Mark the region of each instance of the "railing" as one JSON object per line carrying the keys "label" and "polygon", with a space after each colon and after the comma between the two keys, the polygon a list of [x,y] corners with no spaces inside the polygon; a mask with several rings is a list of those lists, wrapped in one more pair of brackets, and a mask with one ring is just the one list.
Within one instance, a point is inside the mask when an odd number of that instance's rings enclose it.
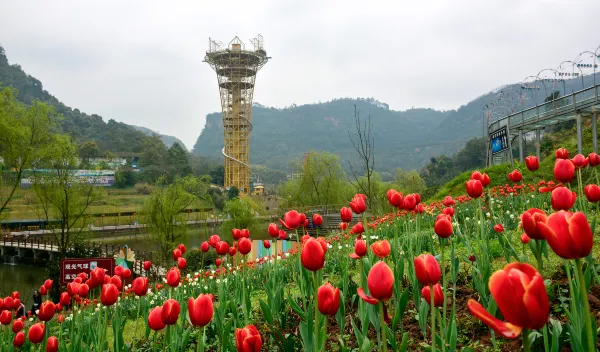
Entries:
{"label": "railing", "polygon": [[492,121],[489,126],[488,132],[494,131],[501,127],[508,125],[510,127],[517,125],[523,125],[532,122],[573,111],[575,111],[579,108],[587,107],[591,104],[600,102],[599,96],[600,84],[581,90],[568,95],[521,111]]}

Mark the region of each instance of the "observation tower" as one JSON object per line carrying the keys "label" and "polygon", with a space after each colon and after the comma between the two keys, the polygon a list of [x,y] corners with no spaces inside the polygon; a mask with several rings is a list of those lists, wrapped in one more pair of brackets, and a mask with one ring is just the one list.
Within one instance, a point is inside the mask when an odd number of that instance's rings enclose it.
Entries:
{"label": "observation tower", "polygon": [[252,129],[252,101],[257,72],[266,64],[269,59],[263,47],[263,38],[260,34],[251,40],[252,50],[246,49],[245,44],[236,36],[225,48],[222,43],[209,38],[209,47],[204,60],[214,69],[217,74],[222,110],[222,116],[224,132],[224,147],[222,151],[225,163],[224,185],[227,189],[234,186],[242,193],[248,194],[250,190],[250,182],[251,168],[249,164],[249,151],[250,133]]}

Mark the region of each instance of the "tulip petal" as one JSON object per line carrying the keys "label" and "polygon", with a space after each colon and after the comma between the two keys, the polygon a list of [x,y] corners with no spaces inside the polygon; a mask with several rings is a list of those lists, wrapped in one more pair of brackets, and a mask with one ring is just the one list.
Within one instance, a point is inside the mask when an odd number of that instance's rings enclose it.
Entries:
{"label": "tulip petal", "polygon": [[354,252],[353,252],[349,254],[349,257],[353,259],[360,259],[360,257]]}
{"label": "tulip petal", "polygon": [[582,212],[576,212],[570,217],[566,218],[569,230],[570,240],[570,246],[577,247],[572,249],[575,253],[576,257],[580,258],[587,257],[591,251],[593,244],[593,234],[585,216]]}
{"label": "tulip petal", "polygon": [[375,298],[366,294],[363,289],[364,288],[360,288],[357,290],[357,294],[366,302],[372,305],[375,305],[380,301]]}
{"label": "tulip petal", "polygon": [[387,307],[385,304],[385,302],[382,302],[383,306],[383,308],[384,320],[386,324],[391,324],[391,317],[388,312]]}
{"label": "tulip petal", "polygon": [[509,338],[513,339],[518,337],[522,331],[522,327],[516,326],[512,324],[502,321],[494,317],[479,303],[473,299],[469,299],[468,303],[468,307],[471,313],[492,329],[497,333],[505,338]]}
{"label": "tulip petal", "polygon": [[281,219],[279,219],[279,220],[282,225],[283,226],[289,230],[294,230],[288,226],[286,222],[285,222]]}

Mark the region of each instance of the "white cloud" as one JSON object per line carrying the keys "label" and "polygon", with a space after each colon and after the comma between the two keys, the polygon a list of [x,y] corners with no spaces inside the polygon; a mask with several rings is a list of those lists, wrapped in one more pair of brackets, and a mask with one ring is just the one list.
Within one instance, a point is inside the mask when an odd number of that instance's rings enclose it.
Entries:
{"label": "white cloud", "polygon": [[254,100],[266,105],[283,106],[329,100],[338,97],[374,97],[398,110],[415,106],[451,110],[502,84],[518,81],[546,67],[556,67],[562,60],[571,60],[582,50],[594,50],[598,44],[596,15],[600,9],[600,3],[593,1],[325,1],[232,1],[226,2],[190,1],[164,2],[138,1],[32,1],[4,1],[0,15],[0,44],[4,46],[11,62],[21,64],[26,71],[42,81],[46,89],[68,105],[84,111],[177,136],[191,148],[204,125],[205,114],[221,110],[215,74],[203,60],[209,37],[228,43],[236,34],[249,45],[248,39],[259,33],[263,35],[267,52],[273,58],[259,74]]}

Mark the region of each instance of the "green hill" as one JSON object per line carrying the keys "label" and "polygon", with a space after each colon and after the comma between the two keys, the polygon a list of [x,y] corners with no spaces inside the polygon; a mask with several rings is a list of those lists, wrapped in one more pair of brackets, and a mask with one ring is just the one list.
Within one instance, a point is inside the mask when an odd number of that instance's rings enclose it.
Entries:
{"label": "green hill", "polygon": [[17,64],[10,64],[3,48],[0,45],[0,87],[7,86],[12,87],[18,90],[18,99],[28,105],[36,99],[51,105],[63,118],[59,124],[62,132],[72,135],[78,142],[95,141],[101,153],[107,150],[115,152],[142,152],[144,143],[150,138],[146,133],[138,130],[133,126],[110,119],[106,123],[101,116],[95,114],[89,115],[78,110],[68,107],[44,89],[42,83],[37,79],[29,75]]}
{"label": "green hill", "polygon": [[134,128],[139,131],[143,131],[146,135],[150,136],[154,135],[158,135],[164,144],[168,147],[169,147],[175,143],[177,143],[185,149],[187,150],[184,143],[176,137],[175,136],[165,135],[156,132],[148,128],[140,126],[132,125],[130,125]]}

